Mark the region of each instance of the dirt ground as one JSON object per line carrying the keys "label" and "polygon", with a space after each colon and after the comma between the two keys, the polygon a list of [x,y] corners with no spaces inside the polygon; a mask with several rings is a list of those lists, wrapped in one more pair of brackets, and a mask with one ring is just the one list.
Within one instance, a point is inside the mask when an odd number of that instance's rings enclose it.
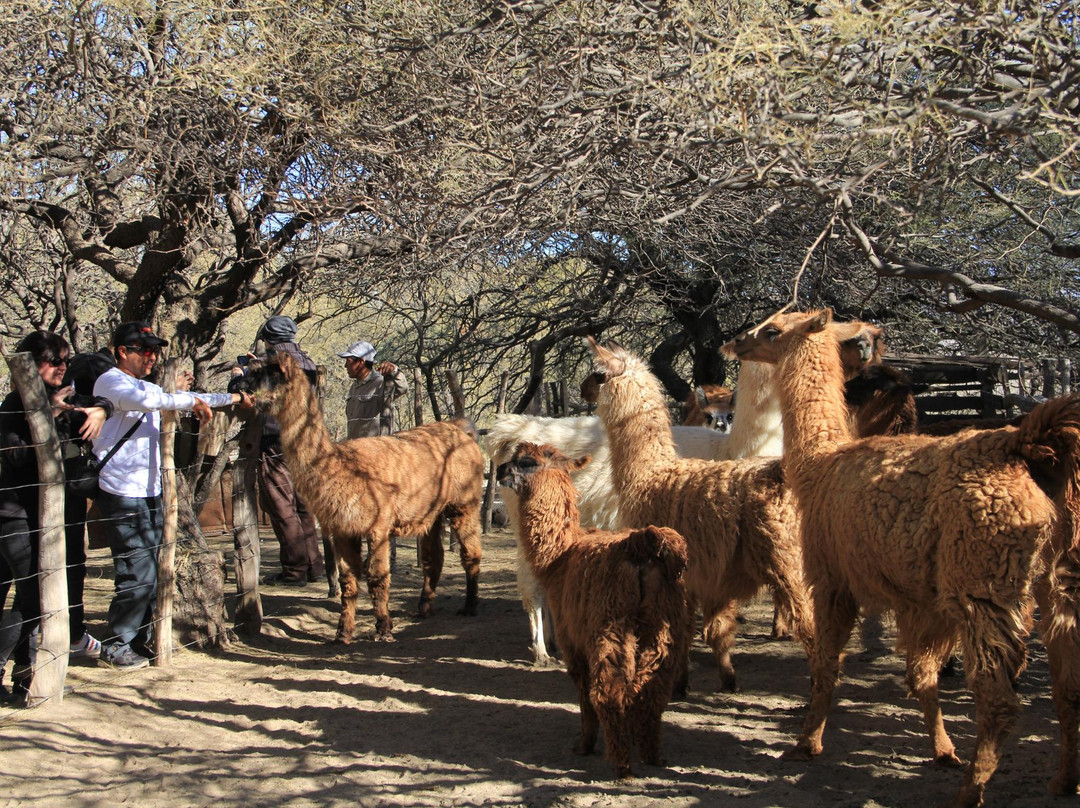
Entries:
{"label": "dirt ground", "polygon": [[[570,751],[579,726],[575,693],[564,671],[530,665],[526,618],[516,594],[511,534],[503,532],[486,537],[479,617],[456,616],[463,595],[464,575],[449,554],[434,617],[422,622],[411,618],[420,586],[412,548],[402,547],[391,594],[398,642],[332,646],[338,605],[319,587],[266,590],[264,635],[216,656],[182,650],[170,666],[123,673],[84,664],[70,668],[71,696],[30,710],[0,709],[0,806],[349,806],[650,806],[716,805],[721,800],[747,806],[930,806],[953,796],[963,772],[932,767],[917,703],[905,696],[902,660],[890,652],[890,632],[864,630],[854,642],[825,736],[825,753],[811,764],[778,760],[799,729],[809,685],[806,662],[797,644],[769,641],[770,602],[763,597],[747,605],[735,661],[742,691],[736,695],[714,693],[717,680],[710,653],[699,643],[693,651],[690,698],[666,712],[664,746],[669,768],[636,767],[637,778],[615,783],[601,753],[581,759]],[[989,787],[987,806],[1076,805],[1045,793],[1057,761],[1057,738],[1045,655],[1033,640],[1031,664],[1019,683],[1024,707],[1001,767]],[[973,739],[972,704],[961,677],[943,679],[943,706],[960,754],[969,756]],[[110,561],[100,550],[91,557],[90,625],[100,630],[108,602]],[[369,603],[357,620],[361,632],[373,628]],[[274,539],[264,540],[263,558],[276,558]]]}

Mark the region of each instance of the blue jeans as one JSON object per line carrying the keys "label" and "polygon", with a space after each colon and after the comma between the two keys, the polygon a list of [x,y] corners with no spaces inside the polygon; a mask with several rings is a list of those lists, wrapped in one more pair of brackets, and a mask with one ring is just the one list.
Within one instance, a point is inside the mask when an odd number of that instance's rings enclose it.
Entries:
{"label": "blue jeans", "polygon": [[115,591],[108,613],[108,634],[103,640],[102,654],[110,659],[131,647],[136,653],[144,653],[149,646],[153,633],[154,610],[157,593],[158,555],[163,536],[161,497],[139,498],[118,496],[102,491],[96,500],[109,541],[115,569]]}

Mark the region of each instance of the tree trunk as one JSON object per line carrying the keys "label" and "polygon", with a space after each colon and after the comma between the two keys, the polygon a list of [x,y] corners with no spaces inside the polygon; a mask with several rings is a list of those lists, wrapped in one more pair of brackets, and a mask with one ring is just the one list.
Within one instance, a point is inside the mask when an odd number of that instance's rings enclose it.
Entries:
{"label": "tree trunk", "polygon": [[176,557],[176,603],[173,621],[174,636],[183,646],[204,649],[226,649],[234,638],[226,622],[224,589],[225,575],[224,559],[221,553],[209,547],[191,505],[191,493],[182,475],[177,475],[179,509],[178,538]]}

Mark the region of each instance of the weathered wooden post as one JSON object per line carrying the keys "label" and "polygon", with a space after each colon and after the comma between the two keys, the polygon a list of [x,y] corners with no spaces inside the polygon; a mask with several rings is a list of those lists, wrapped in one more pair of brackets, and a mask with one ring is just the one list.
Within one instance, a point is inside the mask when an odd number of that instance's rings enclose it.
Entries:
{"label": "weathered wooden post", "polygon": [[419,368],[414,368],[413,372],[414,380],[413,392],[414,426],[419,426],[423,424],[423,411],[422,376]]}
{"label": "weathered wooden post", "polygon": [[[178,517],[177,487],[175,457],[175,445],[177,414],[172,409],[161,412],[161,434],[160,438],[163,521],[163,536],[158,562],[157,623],[153,636],[154,652],[152,663],[155,667],[167,667],[171,662],[173,642],[173,611],[175,588],[175,558]],[[176,393],[177,387],[178,359],[172,358],[165,362],[162,387],[166,393]]]}
{"label": "weathered wooden post", "polygon": [[70,644],[68,595],[66,572],[66,550],[64,524],[64,479],[59,441],[52,415],[52,408],[32,354],[25,352],[7,358],[15,387],[19,392],[36,449],[39,483],[39,504],[40,526],[38,569],[41,610],[40,636],[35,667],[28,694],[27,706],[34,706],[52,697],[62,702]]}
{"label": "weathered wooden post", "polygon": [[238,597],[235,616],[235,624],[238,631],[249,636],[260,634],[263,613],[258,585],[261,551],[255,489],[259,448],[264,416],[259,415],[247,418],[238,439],[238,457],[232,468],[233,487],[232,506],[234,545],[234,564]]}
{"label": "weathered wooden post", "polygon": [[[496,482],[495,478],[496,472],[496,466],[493,460],[489,460],[489,465],[487,477],[487,483],[481,515],[482,533],[488,533],[491,526]],[[501,375],[496,407],[496,415],[504,412],[509,373],[505,370]]]}
{"label": "weathered wooden post", "polygon": [[1053,398],[1056,394],[1055,378],[1056,374],[1056,370],[1053,360],[1049,358],[1042,358],[1041,363],[1043,381],[1042,388],[1042,395],[1046,398]]}
{"label": "weathered wooden post", "polygon": [[1070,392],[1072,388],[1071,373],[1071,361],[1066,357],[1060,357],[1059,362],[1060,394],[1064,395]]}

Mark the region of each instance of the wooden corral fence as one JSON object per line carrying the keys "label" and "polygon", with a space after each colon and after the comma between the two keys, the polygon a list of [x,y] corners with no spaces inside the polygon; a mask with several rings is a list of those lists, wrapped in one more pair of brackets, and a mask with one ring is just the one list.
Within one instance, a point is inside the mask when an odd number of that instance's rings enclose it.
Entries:
{"label": "wooden corral fence", "polygon": [[960,417],[1012,417],[1028,411],[1040,400],[1074,390],[1071,362],[1068,358],[1045,358],[1037,363],[1016,358],[984,356],[948,357],[925,355],[902,354],[883,358],[885,363],[906,373],[916,393],[919,421],[926,423]]}

